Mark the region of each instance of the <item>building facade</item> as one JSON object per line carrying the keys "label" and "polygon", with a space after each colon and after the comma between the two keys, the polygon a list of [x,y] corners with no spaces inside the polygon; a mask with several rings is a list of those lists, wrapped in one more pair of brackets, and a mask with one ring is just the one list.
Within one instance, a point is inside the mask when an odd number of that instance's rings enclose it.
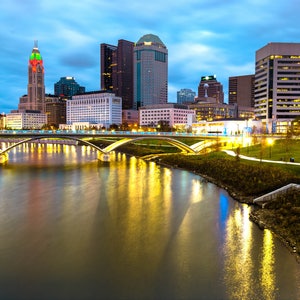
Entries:
{"label": "building facade", "polygon": [[133,109],[133,53],[134,43],[122,39],[118,41],[118,46],[115,46],[107,44],[101,44],[100,47],[101,85],[101,89],[104,90],[113,92],[117,96],[122,98],[122,103],[123,109]]}
{"label": "building facade", "polygon": [[64,98],[70,99],[73,95],[85,93],[85,87],[81,86],[76,82],[74,77],[61,77],[59,81],[58,82],[54,84],[54,94],[59,97]]}
{"label": "building facade", "polygon": [[196,92],[195,92],[190,89],[181,89],[181,90],[177,92],[177,102],[178,104],[182,104],[186,102],[192,102],[194,101],[196,96]]}
{"label": "building facade", "polygon": [[52,95],[46,95],[45,98],[45,112],[47,116],[47,124],[58,128],[60,123],[61,124],[65,124],[66,122],[66,100],[63,99],[59,97]]}
{"label": "building facade", "polygon": [[28,71],[28,83],[27,90],[28,94],[20,98],[20,101],[18,107],[18,111],[22,112],[28,110],[36,110],[44,112],[45,108],[45,96],[44,73],[44,68],[43,61],[42,57],[38,48],[37,41],[35,41],[33,50],[29,58]]}
{"label": "building facade", "polygon": [[219,82],[217,80],[216,75],[211,75],[209,76],[202,76],[198,87],[198,100],[202,100],[206,98],[213,98],[215,99],[217,103],[224,103],[224,98],[223,85]]}
{"label": "building facade", "polygon": [[161,104],[167,103],[168,99],[168,52],[167,48],[163,43],[158,36],[151,34],[147,34],[139,39],[134,48],[134,107],[137,108],[148,105]]}
{"label": "building facade", "polygon": [[41,129],[46,123],[47,125],[47,116],[45,113],[41,113],[38,111],[34,111],[30,112],[29,111],[25,112],[21,112],[11,113],[7,114],[6,119],[6,124],[7,128],[19,130],[22,129]]}
{"label": "building facade", "polygon": [[288,127],[295,118],[300,117],[300,43],[270,43],[256,51],[255,80],[255,113],[256,117],[262,120],[268,133],[275,132],[286,132]]}
{"label": "building facade", "polygon": [[120,125],[122,122],[122,99],[114,94],[103,91],[96,91],[94,92],[89,92],[79,95],[72,96],[72,100],[67,100],[66,110],[67,120],[67,124],[71,125],[70,124],[82,122],[88,122],[91,126],[96,125],[108,128],[110,125],[115,124]]}
{"label": "building facade", "polygon": [[166,103],[168,104],[153,105],[145,106],[139,108],[139,122],[140,126],[155,127],[159,125],[161,121],[171,127],[182,126],[187,126],[192,123],[195,112],[192,110],[188,110],[187,106],[178,104]]}
{"label": "building facade", "polygon": [[254,107],[254,86],[255,76],[253,73],[252,75],[248,75],[238,76],[229,77],[229,88],[228,103],[233,105],[234,104],[238,105],[239,106],[250,107]]}

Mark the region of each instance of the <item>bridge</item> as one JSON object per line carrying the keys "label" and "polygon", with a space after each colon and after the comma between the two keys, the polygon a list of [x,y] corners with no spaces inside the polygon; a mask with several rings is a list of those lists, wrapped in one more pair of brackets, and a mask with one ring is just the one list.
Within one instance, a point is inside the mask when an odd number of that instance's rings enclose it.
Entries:
{"label": "bridge", "polygon": [[[9,130],[2,130],[0,133],[0,139],[18,139],[18,141],[5,149],[0,150],[0,163],[8,160],[8,152],[19,145],[32,141],[37,141],[43,139],[61,139],[74,140],[86,145],[91,146],[99,152],[98,158],[102,160],[108,160],[110,152],[125,144],[134,142],[140,140],[145,140],[149,139],[162,140],[179,149],[184,153],[196,154],[205,148],[210,147],[217,142],[213,139],[209,141],[205,140],[196,143],[190,146],[175,138],[182,137],[201,137],[192,134],[188,134],[147,132],[139,132],[117,131],[113,132],[103,131],[59,131],[31,130],[21,130],[17,131]],[[88,138],[116,138],[117,140],[103,149],[86,140]]]}

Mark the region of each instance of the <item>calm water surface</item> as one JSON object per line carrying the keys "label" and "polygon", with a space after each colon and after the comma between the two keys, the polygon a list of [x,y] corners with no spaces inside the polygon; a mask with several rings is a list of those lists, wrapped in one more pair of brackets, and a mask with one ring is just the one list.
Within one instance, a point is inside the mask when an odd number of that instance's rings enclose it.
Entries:
{"label": "calm water surface", "polygon": [[110,162],[97,162],[97,153],[88,147],[23,145],[10,152],[8,163],[0,168],[0,299],[171,299],[300,299],[300,266],[289,252],[268,230],[262,231],[249,221],[250,208],[231,199],[225,191],[189,172],[158,166],[154,163],[114,153]]}

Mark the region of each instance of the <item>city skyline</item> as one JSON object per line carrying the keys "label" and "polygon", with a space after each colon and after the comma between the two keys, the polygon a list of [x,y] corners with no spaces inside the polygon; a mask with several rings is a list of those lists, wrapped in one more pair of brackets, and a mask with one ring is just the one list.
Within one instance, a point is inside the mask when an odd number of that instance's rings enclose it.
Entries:
{"label": "city skyline", "polygon": [[150,2],[140,1],[119,1],[111,3],[91,0],[84,4],[75,4],[69,0],[64,2],[52,1],[22,1],[14,0],[1,6],[0,15],[4,25],[0,30],[2,44],[0,55],[0,80],[1,84],[0,95],[0,112],[7,113],[17,108],[20,96],[27,94],[27,78],[28,60],[34,44],[34,40],[38,40],[38,46],[44,61],[46,93],[54,93],[53,86],[61,77],[71,76],[89,91],[100,89],[99,81],[100,75],[99,44],[103,43],[114,44],[120,39],[137,42],[140,37],[146,34],[154,34],[160,37],[168,49],[169,55],[168,102],[176,102],[176,92],[186,87],[196,91],[202,76],[216,74],[217,80],[223,84],[226,103],[228,96],[228,77],[255,74],[255,51],[271,42],[300,42],[300,36],[295,25],[297,21],[296,1],[290,1],[288,5],[276,2],[251,0],[226,3],[222,1],[206,1],[202,3],[192,0],[172,2],[167,0],[162,3],[155,0]]}

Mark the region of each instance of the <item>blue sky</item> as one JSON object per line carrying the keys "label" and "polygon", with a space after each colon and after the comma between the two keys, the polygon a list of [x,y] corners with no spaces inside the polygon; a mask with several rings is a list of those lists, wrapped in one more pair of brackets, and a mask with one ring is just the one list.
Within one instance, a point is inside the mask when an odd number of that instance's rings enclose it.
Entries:
{"label": "blue sky", "polygon": [[38,46],[44,61],[46,93],[54,93],[54,83],[64,76],[74,76],[77,82],[89,91],[100,90],[100,43],[116,44],[120,38],[135,42],[145,34],[151,33],[159,36],[168,49],[169,69],[169,102],[176,102],[176,92],[182,88],[190,88],[197,92],[200,76],[216,74],[218,80],[224,85],[225,99],[228,93],[228,76],[254,74],[255,51],[271,42],[300,42],[299,17],[299,0],[290,0],[286,2],[270,0],[153,0],[117,0],[111,1],[103,0],[65,1],[51,0],[12,0],[0,2],[0,38],[1,42],[0,53],[0,112],[7,112],[18,107],[19,97],[27,93],[27,79],[28,59],[34,44],[34,40],[38,40]]}

